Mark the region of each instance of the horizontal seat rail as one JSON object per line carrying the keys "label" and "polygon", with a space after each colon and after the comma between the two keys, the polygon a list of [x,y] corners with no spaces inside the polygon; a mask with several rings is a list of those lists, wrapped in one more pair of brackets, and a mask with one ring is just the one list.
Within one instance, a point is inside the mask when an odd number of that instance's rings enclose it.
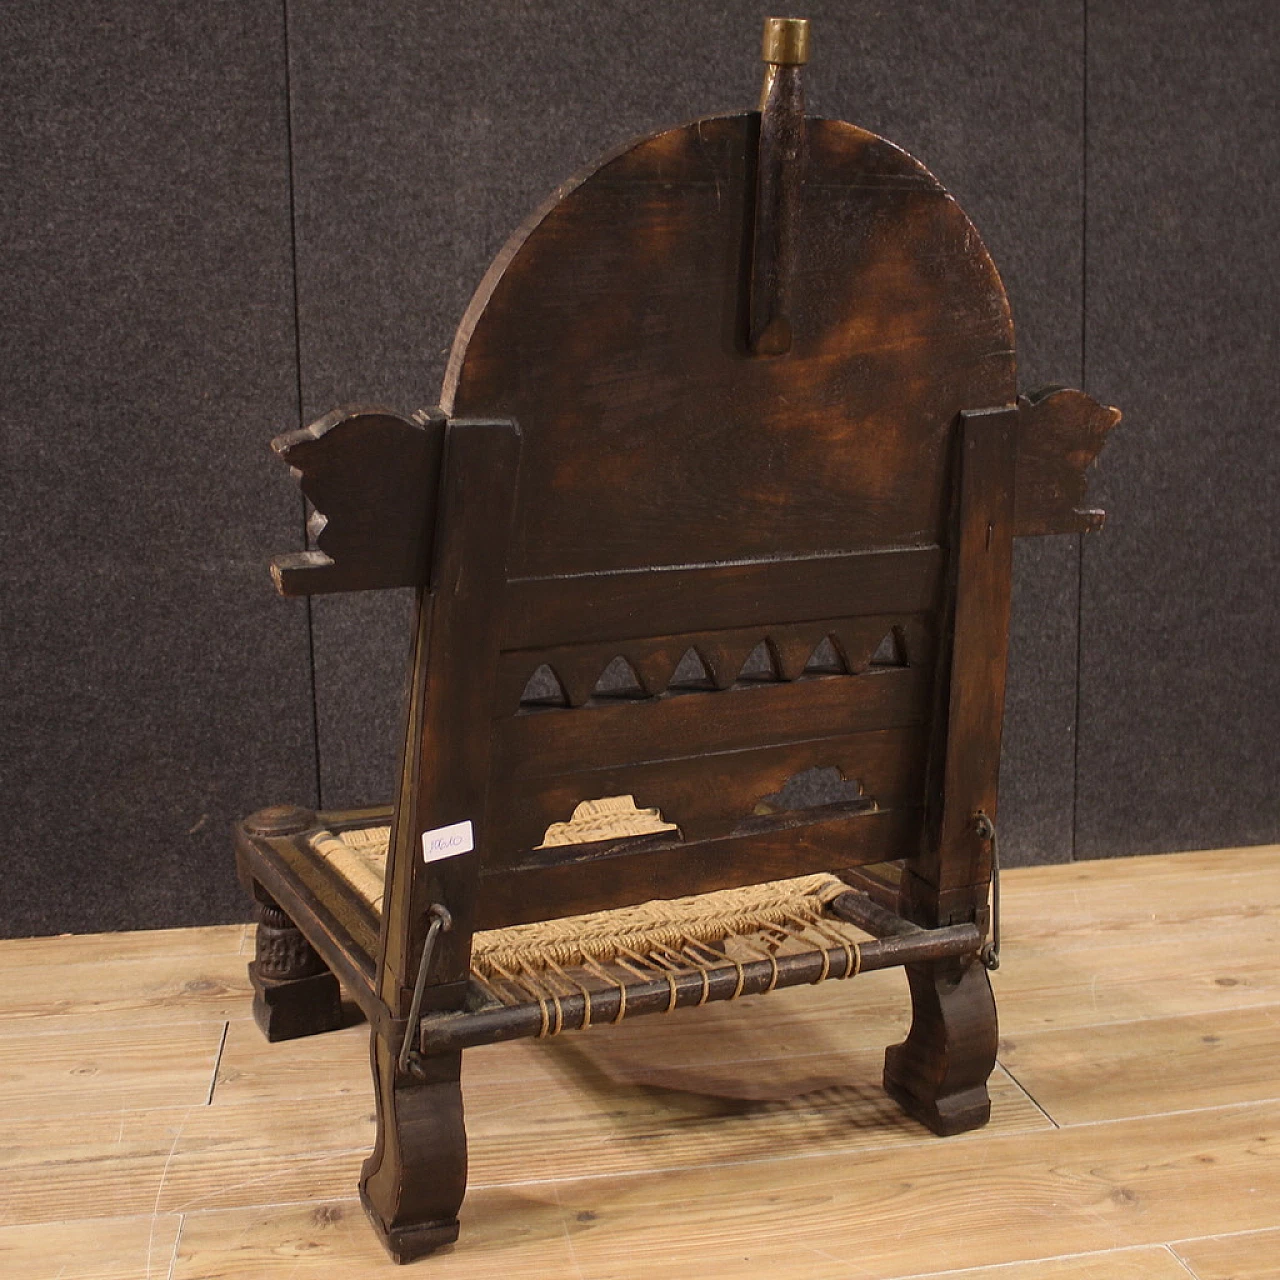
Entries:
{"label": "horizontal seat rail", "polygon": [[492,1005],[475,1010],[431,1015],[421,1020],[420,1051],[425,1057],[493,1043],[616,1022],[620,1012],[625,1018],[763,993],[767,991],[849,977],[864,972],[976,953],[982,942],[981,933],[975,925],[965,924],[931,929],[910,928],[854,947],[838,946],[765,960],[757,960],[626,984],[624,989],[617,987],[556,997],[554,1018],[547,999],[512,1006]]}

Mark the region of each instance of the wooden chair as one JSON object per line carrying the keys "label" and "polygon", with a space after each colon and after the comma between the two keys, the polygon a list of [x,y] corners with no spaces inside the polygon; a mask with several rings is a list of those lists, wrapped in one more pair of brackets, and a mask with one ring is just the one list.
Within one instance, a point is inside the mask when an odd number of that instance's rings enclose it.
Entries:
{"label": "wooden chair", "polygon": [[411,586],[418,591],[403,759],[393,807],[321,815],[288,805],[260,811],[235,829],[239,871],[261,906],[253,980],[257,1021],[272,1040],[336,1027],[341,983],[370,1020],[379,1134],[360,1181],[363,1203],[392,1256],[404,1262],[454,1240],[467,1171],[459,1073],[466,1046],[558,1032],[900,964],[907,967],[914,1019],[906,1041],[887,1050],[884,1086],[916,1118],[943,1135],[985,1123],[998,1032],[987,967],[996,962],[990,907],[1013,537],[1095,530],[1103,515],[1082,508],[1085,471],[1120,415],[1071,390],[1018,398],[1010,310],[994,264],[954,198],[903,150],[848,123],[805,118],[800,78],[808,25],[769,19],[761,112],[704,119],[627,145],[558,190],[500,252],[459,325],[438,409],[406,419],[381,408],[343,409],[273,442],[314,505],[313,550],[276,559],[273,572],[284,595]]}

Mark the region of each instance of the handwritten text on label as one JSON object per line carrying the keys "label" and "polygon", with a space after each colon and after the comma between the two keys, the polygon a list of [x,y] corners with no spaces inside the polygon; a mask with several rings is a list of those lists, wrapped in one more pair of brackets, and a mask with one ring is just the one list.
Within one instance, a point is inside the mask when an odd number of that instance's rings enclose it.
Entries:
{"label": "handwritten text on label", "polygon": [[468,852],[474,849],[474,838],[472,822],[468,819],[458,823],[424,832],[422,838],[424,862],[430,862]]}

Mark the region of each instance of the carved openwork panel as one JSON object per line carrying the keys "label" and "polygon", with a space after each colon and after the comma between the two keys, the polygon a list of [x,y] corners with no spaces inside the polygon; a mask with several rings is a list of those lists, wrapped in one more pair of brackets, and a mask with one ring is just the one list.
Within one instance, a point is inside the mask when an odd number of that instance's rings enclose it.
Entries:
{"label": "carved openwork panel", "polygon": [[930,656],[929,630],[922,617],[878,616],[823,620],[770,628],[756,627],[633,640],[617,645],[599,644],[568,646],[543,651],[503,655],[503,705],[519,712],[606,705],[611,701],[718,691],[746,684],[789,682],[803,678],[859,675],[869,671],[924,665]]}

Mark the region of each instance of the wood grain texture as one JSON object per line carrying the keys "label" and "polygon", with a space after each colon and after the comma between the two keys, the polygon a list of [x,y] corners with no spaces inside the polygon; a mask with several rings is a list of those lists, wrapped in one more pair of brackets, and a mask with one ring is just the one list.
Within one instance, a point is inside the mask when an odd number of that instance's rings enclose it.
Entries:
{"label": "wood grain texture", "polygon": [[93,1216],[151,1215],[159,1211],[157,1199],[165,1174],[165,1169],[191,1107],[143,1112],[133,1110],[78,1117],[72,1129],[63,1120],[47,1117],[5,1120],[4,1198],[0,1203],[0,1226],[78,1219],[88,1212]]}
{"label": "wood grain texture", "polygon": [[[761,801],[781,790],[790,778],[812,768],[836,768],[843,780],[860,783],[865,798],[887,809],[919,807],[923,800],[923,765],[928,740],[922,729],[908,728],[829,737],[803,742],[678,757],[653,763],[612,767],[583,767],[569,774],[508,781],[493,825],[485,863],[486,875],[508,865],[550,860],[550,851],[538,848],[549,825],[569,820],[578,802],[631,794],[640,808],[658,808],[666,822],[676,824],[687,843],[744,834],[751,829]],[[821,808],[791,814],[793,819],[825,817]],[[564,856],[578,856],[579,850],[567,848]]]}
{"label": "wood grain texture", "polygon": [[44,979],[48,965],[18,966],[7,971],[0,995],[0,1035],[38,1030],[79,1030],[153,1024],[248,1018],[250,990],[243,957],[234,953],[207,955],[196,954],[130,959],[112,963],[74,962],[59,967],[59,983],[53,988]]}
{"label": "wood grain texture", "polygon": [[[186,1215],[172,1280],[260,1280],[277,1275],[294,1280],[331,1280],[336,1275],[371,1280],[394,1274],[357,1201],[337,1197],[305,1205],[275,1205]],[[474,1280],[511,1280],[511,1276],[560,1278],[579,1275],[564,1229],[554,1186],[534,1183],[496,1190],[478,1190],[466,1208],[468,1238],[478,1245],[476,1254],[455,1249],[441,1253],[425,1264],[436,1276]]]}
{"label": "wood grain texture", "polygon": [[[979,885],[984,905],[991,872],[990,842],[979,835],[976,819],[980,812],[996,822],[1011,589],[1016,413],[1003,410],[964,414],[956,463],[958,475],[952,554],[952,618],[940,659],[947,666],[945,711],[939,714],[946,729],[935,724],[934,744],[943,756],[932,771],[928,832],[922,853],[907,868],[937,893]],[[950,914],[927,910],[917,921],[927,925],[955,922]]]}
{"label": "wood grain texture", "polygon": [[[1271,1020],[1280,1006],[1274,963],[1280,864],[1274,847],[1012,871],[1005,878],[1011,917],[1025,922],[998,975],[1012,1077],[998,1069],[990,1084],[996,1116],[988,1128],[942,1144],[889,1107],[874,1084],[876,1048],[903,1032],[903,974],[893,971],[771,995],[767,1007],[752,999],[581,1034],[468,1051],[465,1090],[477,1181],[463,1208],[463,1242],[425,1264],[444,1275],[612,1278],[776,1274],[786,1280],[937,1279],[960,1270],[985,1280],[1174,1280],[1175,1253],[1208,1280],[1268,1277],[1280,1226],[1280,1102],[1264,1099]],[[181,1214],[175,1274],[195,1280],[388,1275],[388,1263],[350,1191],[374,1129],[368,1097],[366,1027],[269,1047],[244,1018],[229,1025],[211,1105],[11,1118],[3,1124],[0,1271],[24,1276],[142,1277],[166,1274]],[[168,965],[208,971],[198,955],[160,933],[150,962],[142,934],[127,937],[129,959],[98,964],[116,975]],[[105,1044],[160,1032],[145,1000],[92,1028]],[[108,939],[60,939],[73,972],[114,951]],[[20,1040],[62,1042],[66,1013],[26,1021]],[[161,1007],[175,1029],[202,1022],[203,994]],[[1205,900],[1213,920],[1189,945],[1171,926]],[[5,1100],[43,1106],[34,1068]],[[150,1064],[131,1055],[127,1072],[145,1106]],[[1097,931],[1094,947],[1072,918]],[[216,952],[227,939],[202,933]]]}
{"label": "wood grain texture", "polygon": [[1269,1280],[1276,1275],[1276,1260],[1280,1253],[1280,1229],[1264,1229],[1232,1235],[1221,1235],[1202,1239],[1181,1241],[1172,1246],[1173,1252],[1184,1261],[1198,1280]]}
{"label": "wood grain texture", "polygon": [[[1008,883],[1007,935],[1022,953],[1129,945],[1159,930],[1200,944],[1205,937],[1217,953],[1220,943],[1241,921],[1255,922],[1280,915],[1280,846],[1272,845],[1211,852],[1192,852],[1168,855],[1152,860],[1136,857],[1026,869]],[[1195,895],[1187,894],[1188,881],[1197,883]]]}
{"label": "wood grain texture", "polygon": [[24,1280],[134,1280],[169,1277],[182,1224],[179,1215],[145,1215],[126,1218],[94,1218],[63,1222],[0,1227],[0,1273]]}
{"label": "wood grain texture", "polygon": [[440,500],[441,539],[430,588],[421,594],[418,610],[406,742],[388,859],[387,894],[378,959],[377,993],[395,1017],[405,1017],[432,903],[444,904],[452,915],[452,929],[441,934],[432,968],[432,983],[457,987],[467,980],[475,909],[476,859],[450,859],[423,865],[420,838],[426,830],[464,821],[473,822],[480,851],[486,849],[490,762],[488,725],[492,717],[512,500],[521,453],[521,432],[509,421],[452,421],[447,431]]}
{"label": "wood grain texture", "polygon": [[[1280,1098],[1280,1005],[1144,1020],[1136,1034],[1132,1023],[1093,1027],[1086,1043],[1077,1030],[1006,1036],[1000,1043],[1000,1060],[1045,1110],[1060,1124],[1074,1124],[1168,1111],[1199,1109]],[[1160,1078],[1160,1090],[1152,1090],[1152,1080]]]}
{"label": "wood grain texture", "polygon": [[[808,121],[808,165],[800,205],[791,349],[781,359],[745,359],[739,323],[749,206],[755,202],[746,162],[754,115],[709,118],[647,139],[569,183],[512,238],[479,288],[456,337],[440,403],[451,414],[512,417],[520,423],[526,449],[514,534],[513,577],[532,577],[687,563],[691,546],[703,562],[938,541],[944,527],[947,438],[959,411],[1012,404],[1016,395],[1011,327],[1004,291],[973,226],[925,169],[897,148],[847,123]],[[609,458],[608,483],[601,484],[601,457]],[[778,501],[784,494],[805,494],[805,502]]]}
{"label": "wood grain texture", "polygon": [[891,809],[872,812],[857,811],[828,818],[815,811],[790,824],[786,815],[756,820],[762,829],[687,844],[666,842],[662,835],[640,842],[576,847],[576,861],[568,861],[569,850],[539,851],[551,864],[501,869],[484,878],[476,927],[486,929],[666,898],[690,895],[902,856],[918,839],[920,812]]}
{"label": "wood grain texture", "polygon": [[243,923],[217,926],[129,932],[67,935],[0,940],[0,972],[53,963],[106,963],[127,960],[159,960],[168,956],[206,958],[242,953],[251,927]]}
{"label": "wood grain texture", "polygon": [[713,704],[697,694],[673,694],[648,702],[619,701],[590,707],[584,715],[531,712],[502,719],[494,727],[495,768],[504,779],[517,780],[565,772],[588,764],[600,768],[715,750],[723,751],[770,743],[779,744],[878,729],[895,729],[925,723],[932,673],[916,667],[878,669],[855,679],[820,678],[793,683],[753,683],[706,695],[721,698]]}
{"label": "wood grain texture", "polygon": [[792,313],[797,243],[800,238],[800,206],[807,159],[805,105],[801,65],[770,65],[766,70],[755,149],[755,195],[753,212],[748,346],[758,356],[781,356],[790,350],[792,343]]}
{"label": "wood grain texture", "polygon": [[778,548],[760,558],[739,558],[720,563],[687,563],[691,552],[706,554],[705,546],[689,539],[681,548],[682,558],[670,563],[657,560],[643,569],[517,578],[508,585],[503,645],[507,649],[538,649],[574,643],[617,643],[628,639],[753,627],[762,639],[771,626],[831,618],[916,613],[933,608],[944,560],[936,545],[912,545],[820,555],[786,556]]}
{"label": "wood grain texture", "polygon": [[990,1267],[967,1268],[959,1273],[954,1271],[936,1272],[914,1276],[911,1280],[1188,1280],[1186,1269],[1166,1246],[1154,1246],[1123,1249],[1113,1249],[1068,1257],[1000,1264]]}
{"label": "wood grain texture", "polygon": [[17,1033],[0,1037],[0,1113],[8,1118],[96,1113],[205,1104],[212,1091],[214,1070],[228,1025],[218,1020],[133,1027],[128,1036],[105,1035],[100,1031],[80,1031]]}
{"label": "wood grain texture", "polygon": [[[774,668],[772,680],[791,682],[804,674],[819,645],[830,640],[836,660],[832,674],[860,674],[867,671],[878,648],[887,641],[901,652],[900,665],[928,665],[932,649],[927,620],[914,615],[873,615],[860,617],[819,619],[799,624],[760,622],[749,628],[704,631],[666,636],[504,653],[499,670],[499,717],[515,713],[533,670],[545,663],[558,678],[572,708],[593,699],[597,684],[610,663],[621,657],[629,663],[644,695],[652,697],[666,692],[682,658],[691,650],[701,659],[710,686],[722,690],[735,683],[759,683],[768,677],[742,675],[745,662],[758,645],[765,644]],[[607,693],[597,700],[608,702]]]}
{"label": "wood grain texture", "polygon": [[[855,1165],[835,1156],[787,1161],[784,1172],[765,1163],[561,1184],[559,1194],[578,1265],[586,1275],[616,1274],[619,1257],[635,1272],[666,1280],[691,1273],[717,1278],[801,1268],[805,1276],[828,1280],[850,1275],[899,1276],[917,1271],[922,1255],[916,1228],[925,1219],[934,1258],[945,1239],[945,1260],[954,1269],[1155,1243],[1197,1232],[1244,1230],[1274,1215],[1280,1106],[1268,1104],[1193,1113],[859,1154]],[[654,1229],[677,1221],[679,1231]]]}

